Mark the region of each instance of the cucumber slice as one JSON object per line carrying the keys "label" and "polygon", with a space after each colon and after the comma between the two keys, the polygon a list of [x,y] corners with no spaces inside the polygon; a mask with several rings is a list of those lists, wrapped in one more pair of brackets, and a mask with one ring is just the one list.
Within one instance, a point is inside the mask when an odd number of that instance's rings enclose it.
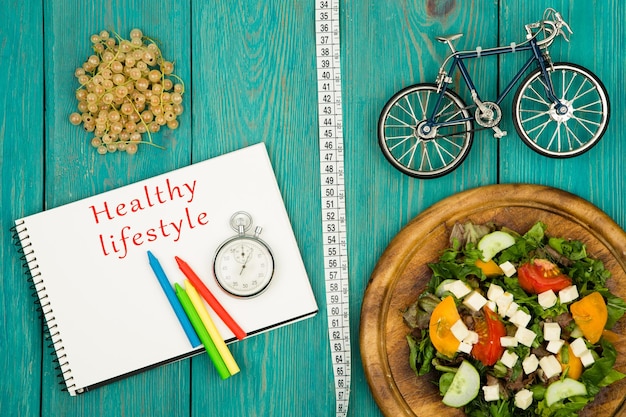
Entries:
{"label": "cucumber slice", "polygon": [[467,404],[478,395],[480,386],[480,376],[477,370],[467,361],[463,361],[460,366],[443,398],[442,402],[446,405],[452,407],[461,407]]}
{"label": "cucumber slice", "polygon": [[441,282],[439,286],[436,288],[435,293],[439,298],[444,298],[445,294],[446,295],[452,294],[444,288],[446,285],[452,283],[457,280],[451,279],[445,279],[445,280]]}
{"label": "cucumber slice", "polygon": [[584,396],[588,394],[584,384],[576,380],[569,378],[565,378],[565,379],[554,382],[548,386],[545,395],[546,402],[548,406],[567,398],[574,396]]}
{"label": "cucumber slice", "polygon": [[488,234],[481,238],[477,245],[477,249],[482,250],[482,261],[487,262],[493,258],[499,252],[511,246],[515,243],[515,238],[511,235],[502,231],[495,231]]}
{"label": "cucumber slice", "polygon": [[574,338],[578,338],[583,336],[582,330],[576,324],[572,330],[570,334],[570,337]]}

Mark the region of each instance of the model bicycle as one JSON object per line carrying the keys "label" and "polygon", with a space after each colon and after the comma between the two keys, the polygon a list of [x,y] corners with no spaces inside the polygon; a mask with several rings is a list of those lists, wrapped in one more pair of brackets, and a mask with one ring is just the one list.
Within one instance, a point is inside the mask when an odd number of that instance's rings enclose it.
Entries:
{"label": "model bicycle", "polygon": [[[469,51],[456,51],[453,42],[463,34],[435,38],[449,46],[452,52],[441,66],[435,83],[420,83],[405,88],[395,94],[383,108],[378,124],[379,145],[389,162],[402,172],[417,178],[435,178],[451,172],[461,164],[469,152],[473,141],[475,122],[483,129],[493,129],[496,139],[507,134],[498,127],[502,117],[501,103],[528,70],[534,68],[519,85],[512,103],[514,126],[522,140],[533,150],[545,156],[556,158],[574,157],[587,151],[599,141],[607,128],[609,117],[609,99],[605,87],[595,74],[580,65],[563,62],[553,63],[547,50],[559,35],[567,41],[572,31],[559,13],[547,8],[541,21],[525,25],[527,36],[523,43],[483,50],[479,47]],[[495,101],[483,101],[468,72],[465,60],[524,51],[530,51],[531,55],[500,94]],[[450,89],[454,73],[458,70],[471,95],[473,104],[468,107],[458,94]]]}

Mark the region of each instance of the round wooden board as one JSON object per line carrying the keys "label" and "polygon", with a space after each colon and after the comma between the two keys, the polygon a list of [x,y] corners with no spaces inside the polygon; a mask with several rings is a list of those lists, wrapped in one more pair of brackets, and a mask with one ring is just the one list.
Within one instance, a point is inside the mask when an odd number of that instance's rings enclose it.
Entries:
{"label": "round wooden board", "polygon": [[[592,204],[570,193],[550,187],[524,184],[506,184],[480,187],[451,196],[430,207],[415,218],[393,239],[377,263],[366,289],[361,310],[360,343],[363,366],[372,393],[383,414],[388,417],[410,416],[427,417],[439,415],[452,416],[464,416],[463,411],[444,406],[437,388],[433,383],[434,375],[416,376],[408,362],[409,351],[406,340],[408,329],[403,322],[401,312],[415,300],[425,287],[431,275],[428,263],[437,261],[442,250],[449,246],[449,233],[454,223],[470,221],[477,223],[493,222],[523,233],[539,220],[547,224],[547,235],[580,240],[586,244],[589,255],[602,260],[612,276],[607,284],[613,293],[626,299],[626,233],[608,216]],[[583,409],[582,416],[617,416],[626,395],[626,379],[601,391],[594,402]],[[626,373],[626,343],[618,343],[618,370]],[[621,335],[626,334],[626,318],[619,321],[614,329]]]}

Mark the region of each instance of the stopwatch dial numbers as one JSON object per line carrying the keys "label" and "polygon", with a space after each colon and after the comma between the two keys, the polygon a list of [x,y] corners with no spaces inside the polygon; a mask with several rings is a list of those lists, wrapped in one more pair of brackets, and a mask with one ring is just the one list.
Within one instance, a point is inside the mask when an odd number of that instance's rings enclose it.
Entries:
{"label": "stopwatch dial numbers", "polygon": [[239,244],[241,245],[233,245],[229,250],[229,255],[233,257],[235,261],[242,264],[246,264],[255,249],[251,245],[244,243]]}
{"label": "stopwatch dial numbers", "polygon": [[247,297],[257,295],[265,289],[272,278],[274,265],[272,256],[268,248],[262,243],[252,239],[240,238],[225,244],[217,253],[215,263],[215,274],[218,282],[223,289],[236,296]]}

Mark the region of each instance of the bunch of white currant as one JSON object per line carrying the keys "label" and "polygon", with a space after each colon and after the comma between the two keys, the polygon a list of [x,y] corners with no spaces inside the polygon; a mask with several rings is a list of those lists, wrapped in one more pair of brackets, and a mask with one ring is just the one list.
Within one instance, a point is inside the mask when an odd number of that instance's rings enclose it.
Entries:
{"label": "bunch of white currant", "polygon": [[[133,29],[130,33],[130,40],[123,39],[119,36],[105,31],[92,35],[91,40],[94,52],[74,73],[81,86],[75,91],[78,102],[78,111],[70,114],[70,122],[75,125],[82,125],[87,132],[93,133],[91,143],[101,155],[122,150],[132,155],[137,152],[138,144],[145,143],[154,145],[151,134],[157,132],[164,126],[175,130],[179,124],[177,117],[183,113],[182,101],[184,92],[184,85],[179,77],[173,74],[174,66],[172,62],[164,59],[157,44],[151,39],[144,37],[141,30]],[[142,138],[145,133],[149,137],[147,141]]]}

